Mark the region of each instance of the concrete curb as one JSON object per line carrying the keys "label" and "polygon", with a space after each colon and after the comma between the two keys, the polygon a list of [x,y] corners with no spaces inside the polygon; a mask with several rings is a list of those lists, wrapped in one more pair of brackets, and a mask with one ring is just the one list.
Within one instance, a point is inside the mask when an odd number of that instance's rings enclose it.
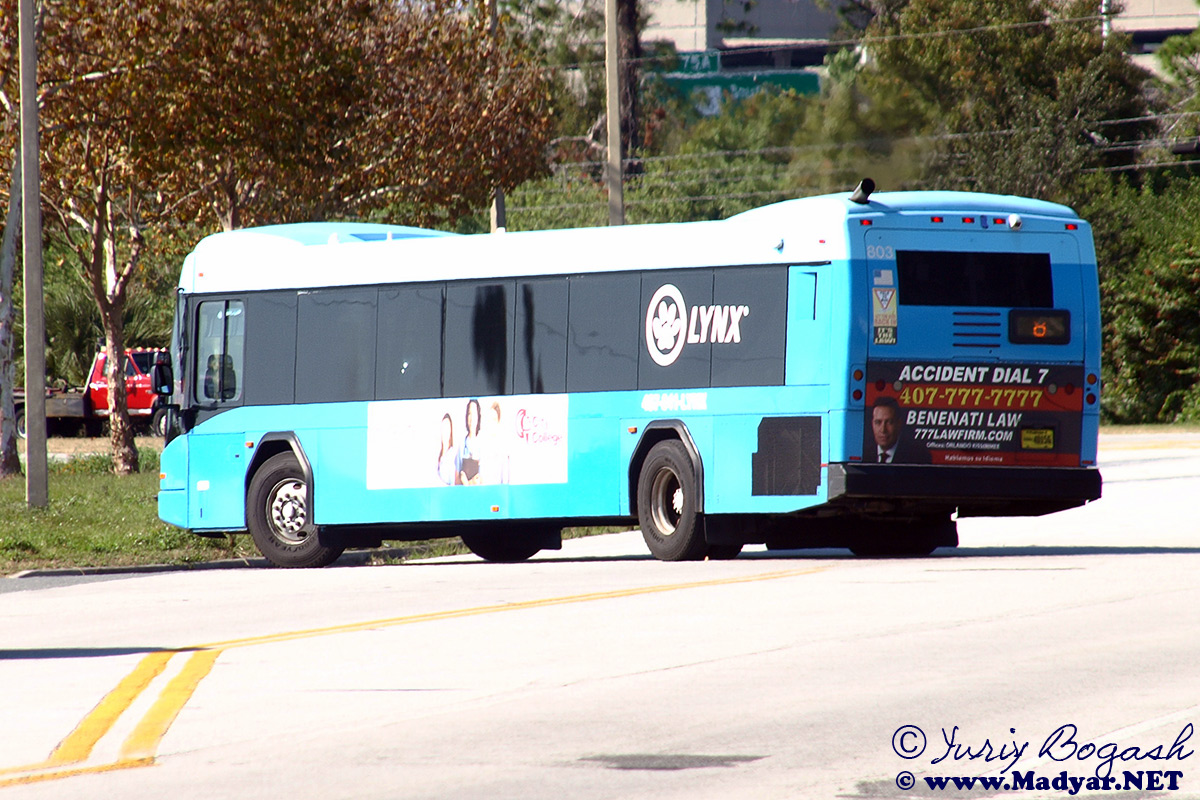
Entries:
{"label": "concrete curb", "polygon": [[[145,565],[35,569],[22,571],[4,577],[11,579],[42,577],[118,575],[123,574],[148,574],[170,572],[248,568],[273,568],[265,558],[244,558],[168,565]],[[413,549],[393,548],[347,551],[330,568],[365,565],[377,558],[406,558],[412,554]]]}

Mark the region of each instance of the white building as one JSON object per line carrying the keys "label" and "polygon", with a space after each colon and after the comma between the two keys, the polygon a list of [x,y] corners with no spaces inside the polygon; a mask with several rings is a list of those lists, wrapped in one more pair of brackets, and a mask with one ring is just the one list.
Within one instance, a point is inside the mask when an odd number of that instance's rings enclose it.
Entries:
{"label": "white building", "polygon": [[[734,0],[643,0],[643,13],[648,19],[643,41],[663,40],[673,42],[679,52],[722,50],[722,69],[743,67],[780,68],[813,66],[821,62],[838,21],[835,12],[819,9],[813,0],[758,0],[752,4]],[[1124,0],[1124,10],[1114,20],[1114,28],[1132,35],[1136,55],[1150,54],[1168,36],[1189,32],[1200,24],[1200,8],[1194,0]],[[1098,13],[1110,4],[1107,0],[1096,0]]]}

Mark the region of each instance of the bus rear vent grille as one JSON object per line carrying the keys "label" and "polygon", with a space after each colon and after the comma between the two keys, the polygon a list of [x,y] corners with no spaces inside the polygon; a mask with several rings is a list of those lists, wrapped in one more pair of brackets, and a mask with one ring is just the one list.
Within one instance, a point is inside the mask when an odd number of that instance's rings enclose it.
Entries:
{"label": "bus rear vent grille", "polygon": [[1002,329],[1001,315],[999,312],[957,311],[953,313],[952,343],[954,347],[990,348],[1001,345]]}

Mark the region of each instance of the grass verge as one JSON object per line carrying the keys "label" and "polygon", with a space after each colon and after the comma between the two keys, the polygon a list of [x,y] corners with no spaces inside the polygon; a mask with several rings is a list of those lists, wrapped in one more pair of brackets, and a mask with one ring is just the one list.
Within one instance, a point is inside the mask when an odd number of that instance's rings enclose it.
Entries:
{"label": "grass verge", "polygon": [[238,540],[206,540],[166,524],[157,519],[158,453],[141,450],[142,473],[122,478],[111,474],[111,461],[107,456],[87,455],[50,465],[48,508],[31,510],[25,503],[25,481],[18,477],[0,480],[0,575],[36,568],[119,566],[150,564],[178,564],[249,555],[238,551]]}
{"label": "grass verge", "polygon": [[[46,509],[28,509],[25,499],[25,481],[19,477],[0,479],[0,576],[31,569],[113,567],[144,565],[179,565],[223,559],[259,557],[249,537],[240,535],[222,539],[206,539],[164,523],[157,518],[158,452],[148,447],[139,449],[142,473],[122,478],[112,474],[108,455],[84,454],[50,464],[49,488],[50,504]],[[457,538],[403,544],[409,559],[469,553]],[[576,528],[564,530],[564,539],[618,530],[614,528]],[[381,556],[380,563],[394,563],[399,559]]]}

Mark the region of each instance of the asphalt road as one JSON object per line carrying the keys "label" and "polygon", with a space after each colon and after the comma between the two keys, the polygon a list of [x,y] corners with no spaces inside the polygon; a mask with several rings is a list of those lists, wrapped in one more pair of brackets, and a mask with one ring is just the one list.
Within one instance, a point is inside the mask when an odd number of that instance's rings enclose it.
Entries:
{"label": "asphalt road", "polygon": [[1092,506],[1039,519],[962,521],[960,548],[925,559],[858,560],[843,551],[745,554],[735,561],[667,564],[649,559],[637,533],[580,540],[522,565],[485,564],[471,558],[406,565],[290,571],[245,568],[77,579],[25,578],[0,600],[0,798],[784,798],[987,797],[996,789],[936,789],[942,778],[997,778],[1011,787],[998,796],[1057,797],[1075,796],[1200,798],[1200,670],[1200,437],[1121,437],[1104,440],[1105,498]]}

